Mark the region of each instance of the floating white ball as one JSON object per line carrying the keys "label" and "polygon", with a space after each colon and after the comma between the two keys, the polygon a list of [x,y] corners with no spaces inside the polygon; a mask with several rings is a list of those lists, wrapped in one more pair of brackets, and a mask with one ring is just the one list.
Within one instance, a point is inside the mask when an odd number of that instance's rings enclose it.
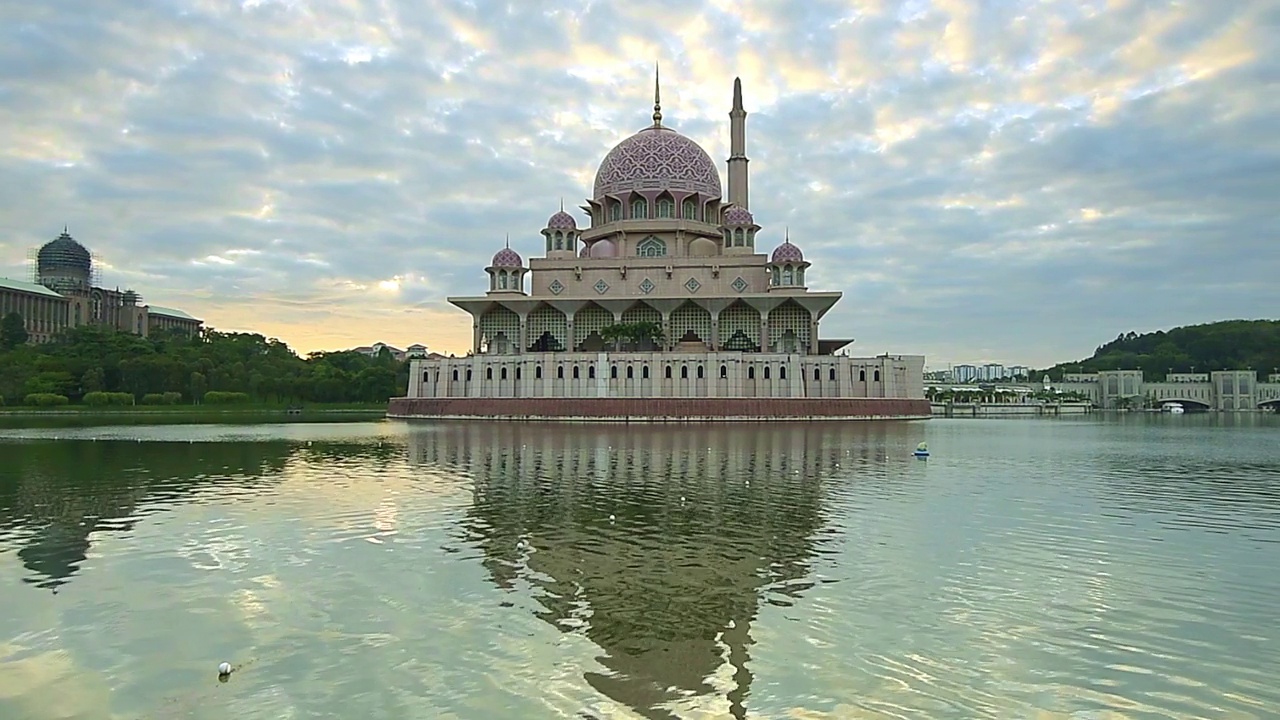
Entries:
{"label": "floating white ball", "polygon": [[230,663],[226,662],[221,662],[218,667],[218,671],[219,675],[229,675],[232,671],[232,667]]}

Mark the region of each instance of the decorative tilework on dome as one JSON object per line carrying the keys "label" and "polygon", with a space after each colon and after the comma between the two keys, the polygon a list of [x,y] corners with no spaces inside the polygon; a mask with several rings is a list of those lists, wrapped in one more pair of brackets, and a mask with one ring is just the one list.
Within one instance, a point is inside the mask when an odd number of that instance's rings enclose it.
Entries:
{"label": "decorative tilework on dome", "polygon": [[800,248],[786,240],[782,245],[778,246],[773,252],[771,258],[771,262],[775,264],[785,262],[803,262],[804,258]]}
{"label": "decorative tilework on dome", "polygon": [[571,230],[576,229],[576,222],[574,218],[562,209],[550,217],[546,226],[549,229]]}
{"label": "decorative tilework on dome", "polygon": [[494,255],[491,264],[492,267],[518,268],[523,267],[523,262],[521,256],[517,253],[509,248],[503,248]]}
{"label": "decorative tilework on dome", "polygon": [[724,220],[726,225],[751,225],[755,223],[752,214],[746,209],[736,205],[731,207],[726,211]]}
{"label": "decorative tilework on dome", "polygon": [[619,142],[603,159],[595,178],[594,195],[597,200],[607,194],[616,194],[630,191],[665,190],[700,193],[706,198],[721,197],[721,182],[716,166],[707,153],[696,142],[666,127],[649,127]]}

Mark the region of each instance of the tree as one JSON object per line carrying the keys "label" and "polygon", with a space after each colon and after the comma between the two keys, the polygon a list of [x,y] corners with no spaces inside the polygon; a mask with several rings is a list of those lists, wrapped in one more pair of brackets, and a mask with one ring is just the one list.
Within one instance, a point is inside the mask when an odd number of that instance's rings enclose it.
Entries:
{"label": "tree", "polygon": [[16,312],[10,312],[0,320],[0,350],[7,351],[24,344],[28,341],[29,335],[25,327],[23,316]]}

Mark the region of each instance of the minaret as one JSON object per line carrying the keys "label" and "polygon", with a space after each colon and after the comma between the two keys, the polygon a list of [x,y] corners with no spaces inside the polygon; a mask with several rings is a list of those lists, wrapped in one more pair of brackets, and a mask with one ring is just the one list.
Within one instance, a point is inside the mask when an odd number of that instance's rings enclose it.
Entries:
{"label": "minaret", "polygon": [[748,172],[748,159],[746,155],[745,118],[747,114],[743,107],[741,83],[740,78],[735,78],[732,110],[729,115],[731,119],[731,139],[730,156],[728,160],[728,202],[744,209],[749,209]]}

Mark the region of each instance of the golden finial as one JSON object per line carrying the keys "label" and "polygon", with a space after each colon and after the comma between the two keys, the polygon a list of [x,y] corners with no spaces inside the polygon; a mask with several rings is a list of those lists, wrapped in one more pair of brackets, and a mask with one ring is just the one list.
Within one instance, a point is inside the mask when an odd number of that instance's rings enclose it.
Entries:
{"label": "golden finial", "polygon": [[660,101],[660,77],[658,64],[655,62],[655,76],[654,99],[654,111],[653,115],[654,127],[661,127],[661,123],[662,117]]}

